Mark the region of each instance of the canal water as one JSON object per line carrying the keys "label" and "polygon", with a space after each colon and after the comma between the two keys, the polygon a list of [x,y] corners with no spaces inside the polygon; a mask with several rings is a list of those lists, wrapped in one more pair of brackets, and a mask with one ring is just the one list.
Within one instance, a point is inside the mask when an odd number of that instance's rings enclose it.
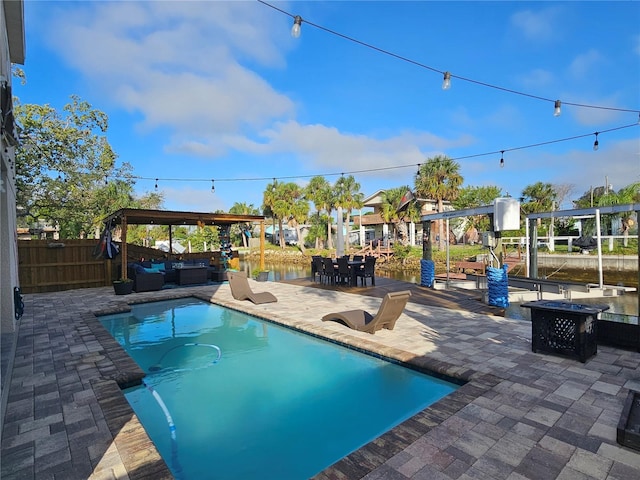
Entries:
{"label": "canal water", "polygon": [[[574,303],[609,306],[608,313],[620,314],[634,316],[639,316],[638,292],[630,292],[623,295],[572,300]],[[266,264],[265,268],[270,270],[269,280],[274,281],[311,277],[311,268],[299,265]],[[420,284],[420,273],[412,271],[401,271],[397,270],[391,271],[376,269],[376,276],[389,278],[416,284]],[[594,275],[591,271],[586,275],[581,271],[562,271],[548,278],[555,280],[564,280],[585,283],[598,283],[596,271],[594,281],[590,278]],[[528,308],[521,308],[519,303],[512,303],[506,310],[505,315],[509,318],[529,320],[530,312]],[[260,267],[256,263],[242,261],[240,266],[241,270],[245,270],[249,275]],[[622,284],[619,277],[615,277],[619,281],[607,283],[605,275],[605,284],[613,285]],[[636,277],[637,283],[637,272],[632,272]],[[541,276],[544,272],[539,272]]]}

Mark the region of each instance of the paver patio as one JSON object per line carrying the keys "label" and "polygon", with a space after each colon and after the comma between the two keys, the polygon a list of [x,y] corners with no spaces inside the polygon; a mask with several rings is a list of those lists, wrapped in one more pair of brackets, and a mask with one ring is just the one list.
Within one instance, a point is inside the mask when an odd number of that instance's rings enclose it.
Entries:
{"label": "paver patio", "polygon": [[393,331],[382,330],[373,335],[353,331],[339,324],[319,320],[328,310],[360,308],[376,312],[381,299],[353,293],[273,282],[252,285],[259,291],[267,289],[277,296],[279,302],[261,305],[233,300],[228,284],[176,289],[117,297],[111,287],[25,295],[25,313],[19,323],[15,356],[11,374],[2,435],[1,479],[55,479],[172,478],[122,394],[119,387],[140,381],[144,374],[100,325],[96,315],[128,310],[128,303],[194,296],[323,337],[466,381],[460,389],[317,475],[317,479],[609,479],[640,479],[640,452],[616,444],[616,428],[628,390],[640,390],[640,353],[600,346],[597,355],[584,363],[566,357],[531,353],[530,323],[461,309],[434,307],[413,296]]}

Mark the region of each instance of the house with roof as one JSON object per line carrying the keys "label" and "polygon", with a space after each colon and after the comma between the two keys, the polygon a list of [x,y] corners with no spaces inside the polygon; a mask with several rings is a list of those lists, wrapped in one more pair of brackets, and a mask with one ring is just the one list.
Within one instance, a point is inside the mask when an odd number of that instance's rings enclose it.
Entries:
{"label": "house with roof", "polygon": [[[363,200],[363,207],[372,209],[368,211],[361,210],[359,215],[353,215],[354,225],[354,229],[359,233],[358,237],[360,245],[366,245],[375,240],[381,241],[386,245],[392,242],[394,237],[394,225],[383,221],[382,214],[383,197],[385,190],[379,190]],[[407,225],[408,229],[407,236],[409,241],[409,245],[414,246],[422,244],[422,224],[407,219]],[[420,206],[420,216],[425,216],[437,212],[437,201],[432,199],[416,198]],[[444,211],[454,210],[449,201],[444,201]]]}

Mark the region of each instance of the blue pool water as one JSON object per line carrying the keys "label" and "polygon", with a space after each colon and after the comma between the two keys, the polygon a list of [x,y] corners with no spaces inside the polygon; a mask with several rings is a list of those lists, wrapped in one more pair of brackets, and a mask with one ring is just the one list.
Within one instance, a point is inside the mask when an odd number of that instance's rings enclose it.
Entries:
{"label": "blue pool water", "polygon": [[228,309],[193,299],[183,299],[132,306],[130,313],[101,317],[102,323],[146,372],[145,385],[125,390],[125,396],[176,478],[183,479],[307,479],[453,391],[457,385]]}

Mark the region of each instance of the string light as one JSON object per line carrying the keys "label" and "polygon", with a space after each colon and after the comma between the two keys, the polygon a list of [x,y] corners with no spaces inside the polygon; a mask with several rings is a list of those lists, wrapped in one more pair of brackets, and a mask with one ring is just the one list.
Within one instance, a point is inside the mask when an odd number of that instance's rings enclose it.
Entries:
{"label": "string light", "polygon": [[214,193],[215,191],[214,179],[211,180],[212,183],[211,188],[211,192]]}
{"label": "string light", "polygon": [[109,176],[105,175],[104,182],[105,186],[109,185],[108,184],[108,177]]}
{"label": "string light", "polygon": [[291,32],[292,37],[296,38],[300,38],[302,20],[301,16],[297,15],[294,18],[294,23],[292,27]]}
{"label": "string light", "polygon": [[[305,18],[305,23],[326,32],[352,42],[414,65],[443,75],[447,72],[438,69],[383,49],[322,26],[311,22]],[[530,94],[472,79],[450,74],[450,78],[455,78],[460,80],[509,93],[527,97],[547,102],[555,102],[556,106],[557,116],[559,115],[559,100],[555,101],[552,99]],[[577,107],[639,113],[640,115],[640,110],[636,109],[619,108],[613,107],[574,103],[565,101],[564,104]],[[298,17],[302,23],[301,18],[277,7],[263,0],[256,0],[260,3],[284,14],[294,18],[294,29],[296,26],[296,21]]]}
{"label": "string light", "polygon": [[451,86],[451,73],[447,71],[444,74],[443,82],[442,85],[442,89],[445,90],[449,90]]}
{"label": "string light", "polygon": [[[266,181],[271,179],[273,180],[272,191],[276,190],[277,180],[313,178],[315,176],[333,177],[347,174],[350,175],[395,170],[402,168],[415,168],[416,164],[412,163],[403,165],[364,169],[345,172],[329,172],[304,175],[293,175],[277,177],[251,177],[217,178],[218,182]],[[457,161],[480,157],[497,155],[498,153],[503,154],[509,152],[533,148],[590,137],[594,132],[546,141],[515,147],[450,158],[454,161]],[[156,178],[156,188],[159,180],[170,182],[196,182],[211,181],[210,179],[200,178],[164,178],[160,179]],[[638,123],[634,123],[603,130],[598,132],[598,135],[605,133],[621,130],[633,127],[638,127]],[[154,180],[152,177],[134,176],[128,177],[137,180]]]}
{"label": "string light", "polygon": [[417,165],[418,169],[416,175],[418,177],[420,177],[421,174],[420,169],[421,165],[419,162]]}
{"label": "string light", "polygon": [[158,188],[158,178],[156,178],[155,181],[155,189],[157,192]]}
{"label": "string light", "polygon": [[596,151],[597,151],[599,147],[598,134],[600,133],[596,132],[595,133],[595,140],[593,146],[593,150]]}
{"label": "string light", "polygon": [[503,168],[504,168],[504,150],[501,151],[500,167]]}
{"label": "string light", "polygon": [[554,112],[554,116],[557,117],[561,115],[561,103],[563,103],[559,100],[557,100],[555,101]]}

